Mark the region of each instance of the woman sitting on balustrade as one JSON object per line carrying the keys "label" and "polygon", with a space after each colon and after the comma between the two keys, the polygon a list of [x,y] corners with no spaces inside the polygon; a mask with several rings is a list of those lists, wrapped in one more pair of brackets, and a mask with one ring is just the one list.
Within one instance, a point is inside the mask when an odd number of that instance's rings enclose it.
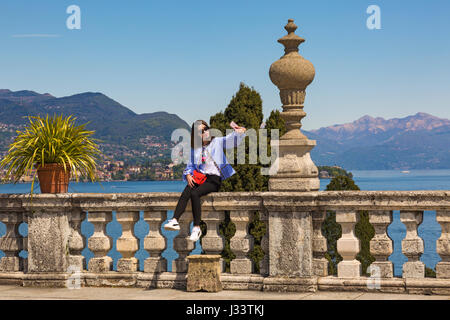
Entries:
{"label": "woman sitting on balustrade", "polygon": [[192,126],[191,133],[191,149],[190,160],[187,164],[186,168],[183,172],[183,179],[187,184],[178,201],[173,218],[164,225],[165,230],[179,230],[180,228],[178,221],[180,217],[184,212],[189,198],[191,201],[194,224],[189,240],[194,242],[198,240],[202,233],[200,228],[201,212],[200,197],[219,190],[222,181],[233,175],[235,171],[227,160],[224,151],[226,149],[237,147],[245,136],[246,128],[238,126],[233,122],[230,124],[235,131],[225,137],[211,137],[209,127],[205,121],[201,120],[197,120]]}

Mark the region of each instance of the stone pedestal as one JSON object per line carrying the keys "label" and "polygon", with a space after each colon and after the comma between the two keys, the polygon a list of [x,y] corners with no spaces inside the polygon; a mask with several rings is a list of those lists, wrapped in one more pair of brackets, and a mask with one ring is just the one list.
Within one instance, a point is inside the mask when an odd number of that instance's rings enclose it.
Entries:
{"label": "stone pedestal", "polygon": [[187,286],[187,291],[192,292],[203,290],[210,292],[218,292],[222,290],[222,286],[220,278],[221,272],[220,260],[221,256],[219,255],[192,255],[187,257],[188,261]]}
{"label": "stone pedestal", "polygon": [[69,247],[69,240],[71,233],[71,229],[69,224],[71,211],[52,211],[50,207],[46,207],[48,208],[35,210],[29,213],[28,226],[28,273],[41,273],[56,272],[63,273],[67,272],[68,267]]}
{"label": "stone pedestal", "polygon": [[279,88],[283,111],[279,114],[285,123],[286,132],[280,139],[271,141],[271,146],[278,158],[271,166],[269,172],[269,191],[319,191],[320,183],[318,176],[318,170],[311,159],[310,152],[317,143],[307,138],[300,130],[302,125],[301,120],[307,115],[303,110],[307,86],[312,82],[315,76],[315,71],[312,63],[302,57],[298,52],[298,46],[305,41],[294,33],[297,27],[291,18],[285,28],[288,34],[277,41],[285,46],[285,55],[271,65],[269,72],[270,80]]}
{"label": "stone pedestal", "polygon": [[318,170],[310,156],[310,152],[316,144],[317,141],[305,139],[303,140],[287,140],[271,141],[271,147],[279,149],[277,158],[270,168],[269,173],[271,176],[269,180],[269,191],[317,191],[320,187],[320,181],[318,177]]}
{"label": "stone pedestal", "polygon": [[269,277],[312,277],[312,221],[310,212],[269,212],[269,226],[268,231],[270,235],[269,246]]}

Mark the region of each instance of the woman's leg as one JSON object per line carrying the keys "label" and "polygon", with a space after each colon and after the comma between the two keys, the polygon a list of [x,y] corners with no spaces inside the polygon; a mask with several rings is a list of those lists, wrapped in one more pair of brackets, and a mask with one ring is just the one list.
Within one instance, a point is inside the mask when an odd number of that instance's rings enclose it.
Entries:
{"label": "woman's leg", "polygon": [[218,191],[220,186],[215,183],[212,182],[207,180],[202,184],[196,188],[191,190],[190,195],[192,207],[194,226],[200,226],[201,216],[201,212],[200,197],[209,193]]}
{"label": "woman's leg", "polygon": [[175,209],[173,218],[177,220],[178,221],[181,216],[184,212],[187,205],[187,203],[191,197],[191,192],[193,189],[188,185],[187,185],[181,195],[178,201],[177,205]]}

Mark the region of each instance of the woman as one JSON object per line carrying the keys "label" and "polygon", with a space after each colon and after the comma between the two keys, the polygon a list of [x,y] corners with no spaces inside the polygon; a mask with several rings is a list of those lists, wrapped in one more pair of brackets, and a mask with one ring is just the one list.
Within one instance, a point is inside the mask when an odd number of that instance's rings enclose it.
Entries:
{"label": "woman", "polygon": [[[237,147],[245,136],[245,127],[233,126],[234,131],[225,137],[211,137],[209,127],[205,121],[201,120],[197,120],[192,126],[191,133],[191,151],[190,160],[187,164],[186,168],[183,172],[183,179],[187,184],[177,204],[173,218],[164,225],[165,230],[179,230],[180,228],[178,221],[180,217],[184,212],[188,201],[191,200],[194,224],[189,240],[196,242],[202,234],[200,229],[201,213],[200,197],[207,194],[218,191],[222,181],[233,175],[235,171],[228,162],[224,153],[224,149]],[[206,175],[206,181],[199,185],[194,180],[193,175],[195,170]]]}

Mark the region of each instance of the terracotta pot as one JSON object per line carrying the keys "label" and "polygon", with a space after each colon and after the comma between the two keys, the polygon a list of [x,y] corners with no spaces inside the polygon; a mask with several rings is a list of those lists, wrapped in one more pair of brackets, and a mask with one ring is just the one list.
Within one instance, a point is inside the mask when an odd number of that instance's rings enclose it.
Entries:
{"label": "terracotta pot", "polygon": [[41,191],[41,193],[67,193],[70,176],[70,169],[71,168],[67,167],[67,172],[64,171],[64,167],[62,164],[54,163],[46,163],[43,167],[39,165],[37,168],[37,173]]}

